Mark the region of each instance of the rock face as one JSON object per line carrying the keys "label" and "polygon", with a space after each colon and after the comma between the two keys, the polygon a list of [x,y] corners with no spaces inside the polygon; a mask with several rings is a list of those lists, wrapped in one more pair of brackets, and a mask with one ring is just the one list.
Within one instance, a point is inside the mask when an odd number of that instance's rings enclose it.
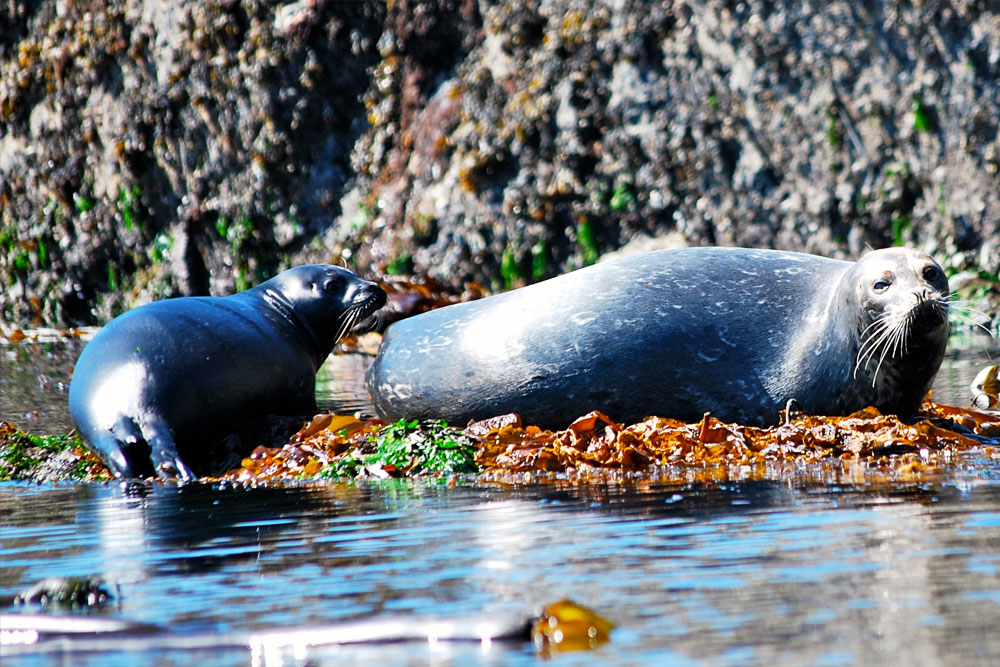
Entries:
{"label": "rock face", "polygon": [[114,313],[150,299],[177,294],[227,293],[266,278],[292,262],[344,260],[360,272],[420,272],[458,286],[470,279],[495,288],[515,286],[580,266],[636,238],[667,235],[690,243],[774,247],[852,258],[865,249],[903,243],[931,251],[949,270],[1000,273],[1000,9],[991,2],[676,2],[552,0],[350,3],[303,0],[289,4],[147,0],[79,4],[56,0],[12,0],[0,12],[0,304],[4,323],[65,325],[102,322]]}

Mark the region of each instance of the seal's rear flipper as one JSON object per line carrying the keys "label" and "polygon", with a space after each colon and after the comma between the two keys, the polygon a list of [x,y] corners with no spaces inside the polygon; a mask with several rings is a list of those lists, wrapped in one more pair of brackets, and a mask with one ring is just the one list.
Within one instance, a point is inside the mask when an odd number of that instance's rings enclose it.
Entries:
{"label": "seal's rear flipper", "polygon": [[156,475],[163,479],[195,480],[197,477],[179,455],[174,439],[166,422],[152,421],[144,425],[144,432],[151,449],[151,457],[154,470]]}
{"label": "seal's rear flipper", "polygon": [[105,454],[104,458],[116,477],[129,478],[143,478],[154,475],[150,459],[150,446],[143,437],[141,431],[132,419],[126,416],[121,416],[106,436],[96,438],[92,444],[95,449]]}

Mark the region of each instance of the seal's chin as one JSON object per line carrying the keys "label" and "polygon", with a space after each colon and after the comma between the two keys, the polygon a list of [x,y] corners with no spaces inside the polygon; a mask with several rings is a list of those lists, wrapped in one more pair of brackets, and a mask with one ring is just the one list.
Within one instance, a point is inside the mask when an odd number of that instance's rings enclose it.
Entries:
{"label": "seal's chin", "polygon": [[383,324],[384,314],[380,309],[375,309],[366,317],[359,319],[349,331],[348,333],[356,335],[370,332],[380,330]]}

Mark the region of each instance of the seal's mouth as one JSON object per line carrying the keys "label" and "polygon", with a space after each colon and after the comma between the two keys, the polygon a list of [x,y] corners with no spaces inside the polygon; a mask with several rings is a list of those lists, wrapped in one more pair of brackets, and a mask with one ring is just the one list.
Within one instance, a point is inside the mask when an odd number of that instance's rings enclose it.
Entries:
{"label": "seal's mouth", "polygon": [[871,380],[874,387],[884,361],[905,357],[914,350],[947,337],[949,332],[948,314],[949,310],[948,302],[938,294],[924,291],[911,292],[913,300],[909,305],[901,304],[895,308],[887,308],[860,334],[861,344],[858,351],[854,371],[855,379],[861,366],[867,370],[872,362],[878,360]]}
{"label": "seal's mouth", "polygon": [[383,314],[381,310],[376,309],[366,317],[360,320],[352,327],[348,333],[355,335],[362,334],[381,329],[383,318]]}
{"label": "seal's mouth", "polygon": [[343,315],[343,320],[335,340],[339,340],[344,334],[361,334],[372,330],[380,323],[380,309],[386,302],[386,294],[379,286],[373,283],[366,283],[353,295],[351,304]]}
{"label": "seal's mouth", "polygon": [[934,327],[948,322],[949,305],[947,301],[919,293],[915,295],[917,303],[911,307],[907,316],[916,331]]}
{"label": "seal's mouth", "polygon": [[384,292],[380,290],[377,295],[370,296],[367,300],[360,308],[361,314],[354,325],[349,331],[352,334],[361,334],[376,330],[381,328],[383,316],[382,306],[384,306],[386,299]]}

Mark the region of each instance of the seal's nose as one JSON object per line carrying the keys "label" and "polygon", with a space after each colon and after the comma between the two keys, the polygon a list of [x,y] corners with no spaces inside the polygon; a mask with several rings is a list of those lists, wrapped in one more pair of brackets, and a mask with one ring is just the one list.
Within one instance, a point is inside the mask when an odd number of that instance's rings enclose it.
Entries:
{"label": "seal's nose", "polygon": [[351,303],[358,305],[363,304],[368,304],[372,311],[383,306],[386,300],[386,294],[377,283],[359,279],[353,283],[347,296]]}

